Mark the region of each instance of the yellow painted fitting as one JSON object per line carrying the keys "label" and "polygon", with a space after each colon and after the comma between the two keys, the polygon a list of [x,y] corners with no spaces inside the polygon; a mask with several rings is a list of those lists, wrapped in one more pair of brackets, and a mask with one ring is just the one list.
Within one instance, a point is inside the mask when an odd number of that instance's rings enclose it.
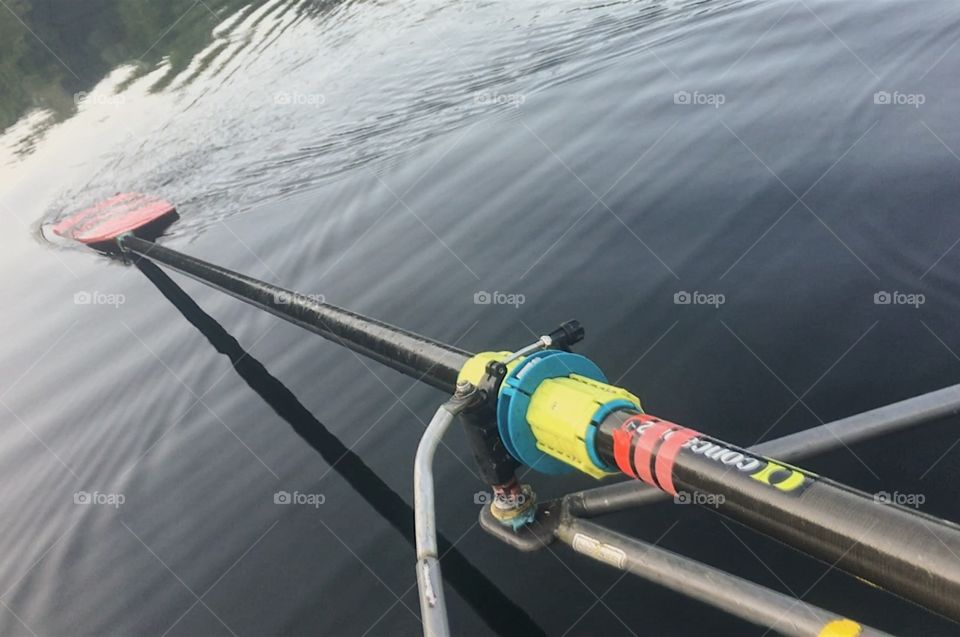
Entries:
{"label": "yellow painted fitting", "polygon": [[[475,386],[479,384],[481,379],[485,373],[487,364],[492,361],[500,361],[505,359],[513,353],[505,350],[499,352],[482,352],[475,355],[468,360],[461,369],[458,375],[458,382],[468,381]],[[507,365],[508,370],[511,370],[524,359],[521,358]]]}
{"label": "yellow painted fitting", "polygon": [[537,441],[537,446],[541,451],[598,479],[612,474],[599,469],[589,457],[586,440],[593,415],[604,405],[615,400],[629,400],[640,410],[640,400],[627,390],[572,373],[569,377],[554,378],[543,381],[533,394],[527,411],[526,418]]}
{"label": "yellow painted fitting", "polygon": [[862,634],[862,626],[858,623],[848,619],[841,619],[832,621],[826,624],[817,637],[857,637]]}

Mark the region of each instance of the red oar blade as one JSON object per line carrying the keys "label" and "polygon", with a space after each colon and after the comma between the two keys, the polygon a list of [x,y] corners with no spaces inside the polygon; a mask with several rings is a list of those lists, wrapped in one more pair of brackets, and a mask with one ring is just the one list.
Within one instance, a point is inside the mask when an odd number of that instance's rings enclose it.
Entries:
{"label": "red oar blade", "polygon": [[119,194],[90,207],[70,215],[53,226],[53,233],[89,245],[106,244],[112,242],[119,236],[126,233],[139,231],[138,234],[158,234],[178,218],[175,206],[169,202],[159,198],[133,192]]}

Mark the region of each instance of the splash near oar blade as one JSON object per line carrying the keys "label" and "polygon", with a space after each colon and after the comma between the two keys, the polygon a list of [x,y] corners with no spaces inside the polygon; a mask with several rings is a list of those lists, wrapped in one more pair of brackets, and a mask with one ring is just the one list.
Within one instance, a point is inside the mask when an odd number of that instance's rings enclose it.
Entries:
{"label": "splash near oar blade", "polygon": [[174,205],[164,199],[139,193],[129,192],[116,195],[97,204],[68,216],[53,226],[52,231],[60,236],[95,247],[107,247],[120,236],[126,233],[134,232],[146,238],[154,238],[180,217]]}

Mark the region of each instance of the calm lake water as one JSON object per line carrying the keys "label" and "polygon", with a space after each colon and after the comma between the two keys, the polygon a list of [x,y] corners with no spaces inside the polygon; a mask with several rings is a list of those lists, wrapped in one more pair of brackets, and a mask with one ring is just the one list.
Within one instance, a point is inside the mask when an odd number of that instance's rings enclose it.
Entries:
{"label": "calm lake water", "polygon": [[[589,338],[578,348],[643,399],[647,410],[744,446],[960,381],[960,249],[959,4],[949,0],[871,2],[699,0],[492,3],[408,2],[8,2],[0,10],[0,260],[3,264],[0,357],[0,635],[416,635],[419,627],[410,514],[413,453],[424,426],[443,395],[178,275],[165,280],[44,237],[43,224],[119,191],[153,192],[176,203],[182,216],[162,242],[171,247],[472,350],[515,348],[571,316],[585,322]],[[438,457],[438,527],[456,548],[444,562],[452,627],[456,635],[763,635],[764,631],[559,548],[523,556],[496,542],[476,526],[478,483],[464,438],[455,430]],[[956,635],[957,627],[704,510],[666,505],[613,516],[612,526],[900,635]],[[808,461],[809,468],[865,490],[921,494],[928,512],[960,520],[960,423],[952,419]],[[542,498],[590,485],[590,478],[533,476]],[[484,292],[510,304],[474,302]],[[302,504],[275,503],[282,491]]]}

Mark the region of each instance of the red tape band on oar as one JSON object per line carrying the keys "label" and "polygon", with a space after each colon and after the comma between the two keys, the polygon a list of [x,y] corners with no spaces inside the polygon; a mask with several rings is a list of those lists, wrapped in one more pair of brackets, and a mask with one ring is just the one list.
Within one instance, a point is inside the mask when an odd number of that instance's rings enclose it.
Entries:
{"label": "red tape band on oar", "polygon": [[621,428],[614,431],[613,435],[614,457],[617,465],[620,470],[627,475],[633,478],[638,478],[631,466],[630,457],[630,450],[633,433],[633,429],[627,429],[628,423],[624,423]]}
{"label": "red tape band on oar", "polygon": [[672,495],[676,495],[676,489],[673,482],[672,471],[676,458],[686,442],[702,434],[698,432],[646,414],[638,414],[627,419],[613,434],[614,458],[619,469],[628,476],[639,479]]}
{"label": "red tape band on oar", "polygon": [[670,426],[658,421],[649,424],[635,440],[634,463],[638,477],[646,483],[659,488],[658,484],[653,475],[652,468],[652,462],[662,438],[663,434],[670,430]]}
{"label": "red tape band on oar", "polygon": [[676,496],[677,492],[674,486],[672,472],[675,460],[681,449],[688,441],[700,435],[697,431],[679,427],[670,432],[657,452],[655,463],[656,478],[663,490],[671,495]]}
{"label": "red tape band on oar", "polygon": [[639,478],[634,468],[632,460],[632,445],[638,428],[644,424],[659,421],[657,418],[643,414],[637,414],[624,421],[619,428],[613,432],[614,458],[619,469],[627,475],[635,479]]}

